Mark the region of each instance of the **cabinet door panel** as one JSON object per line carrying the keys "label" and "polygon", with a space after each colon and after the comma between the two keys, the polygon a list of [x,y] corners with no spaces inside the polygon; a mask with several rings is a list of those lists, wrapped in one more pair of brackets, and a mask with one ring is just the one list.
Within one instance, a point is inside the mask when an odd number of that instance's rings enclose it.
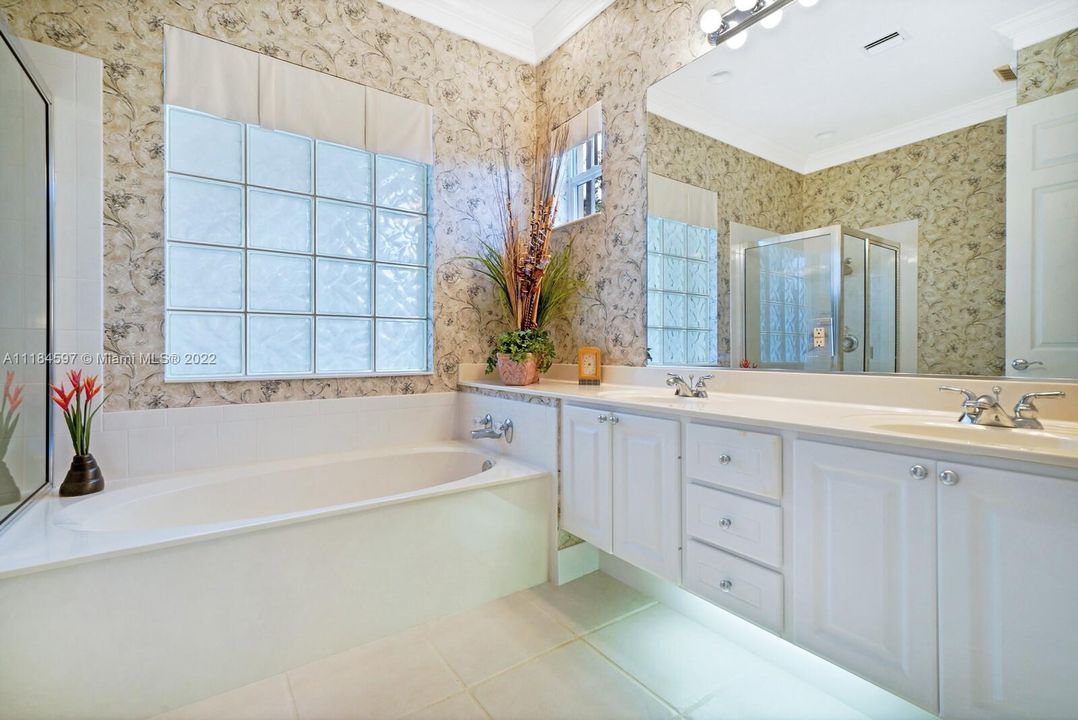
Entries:
{"label": "cabinet door panel", "polygon": [[949,718],[1074,718],[1078,712],[1078,627],[1073,619],[1078,609],[1078,576],[1074,557],[1078,546],[1078,482],[940,462],[939,468],[957,472],[958,484],[938,487],[940,522],[940,632],[942,716]]}
{"label": "cabinet door panel", "polygon": [[674,582],[678,582],[680,571],[680,496],[679,425],[678,421],[618,414],[619,421],[613,431],[614,554],[635,565]]}
{"label": "cabinet door panel", "polygon": [[567,406],[563,408],[562,427],[562,470],[560,527],[606,552],[612,552],[611,430],[609,425],[598,420],[607,413],[595,409]]}
{"label": "cabinet door panel", "polygon": [[788,580],[791,584],[788,624],[793,641],[934,712],[938,706],[936,594],[936,489],[932,474],[920,480],[911,477],[909,468],[919,463],[931,470],[933,465],[924,459],[800,440],[796,445],[793,496],[793,556]]}

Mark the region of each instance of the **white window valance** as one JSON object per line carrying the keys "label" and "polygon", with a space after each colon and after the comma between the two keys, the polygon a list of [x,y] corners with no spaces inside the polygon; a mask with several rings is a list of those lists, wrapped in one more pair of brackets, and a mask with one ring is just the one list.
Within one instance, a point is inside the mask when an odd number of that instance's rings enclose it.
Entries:
{"label": "white window valance", "polygon": [[566,147],[572,148],[585,142],[594,135],[603,130],[602,112],[601,103],[597,102],[569,119],[564,125],[568,127],[568,139]]}
{"label": "white window valance", "polygon": [[647,193],[648,197],[648,211],[650,215],[683,222],[694,226],[718,229],[718,204],[716,192],[678,181],[649,172]]}
{"label": "white window valance", "polygon": [[430,106],[170,26],[165,26],[165,67],[164,98],[166,104],[184,107],[235,120],[426,163],[433,163],[433,114]]}

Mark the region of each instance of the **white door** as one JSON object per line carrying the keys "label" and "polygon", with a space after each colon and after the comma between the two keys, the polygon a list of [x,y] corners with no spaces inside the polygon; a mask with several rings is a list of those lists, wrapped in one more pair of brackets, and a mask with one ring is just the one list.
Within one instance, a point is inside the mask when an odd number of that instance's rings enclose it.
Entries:
{"label": "white door", "polygon": [[613,430],[613,536],[614,554],[632,564],[676,583],[680,573],[680,480],[679,425],[678,421],[615,413],[616,423]]}
{"label": "white door", "polygon": [[1024,377],[1078,377],[1078,279],[1078,88],[1011,109],[1008,114],[1007,139],[1006,301],[1006,373]]}
{"label": "white door", "polygon": [[938,708],[936,609],[936,490],[932,463],[922,458],[799,440],[796,444],[792,490],[792,555],[787,574],[788,639],[933,712]]}
{"label": "white door", "polygon": [[1032,718],[1046,720],[1078,717],[1078,568],[1078,482],[940,462],[938,467],[956,472],[957,484],[938,487],[939,515],[941,708],[944,719]]}
{"label": "white door", "polygon": [[588,408],[565,406],[562,411],[562,478],[560,502],[560,527],[606,552],[612,552],[611,426],[605,420],[607,412]]}

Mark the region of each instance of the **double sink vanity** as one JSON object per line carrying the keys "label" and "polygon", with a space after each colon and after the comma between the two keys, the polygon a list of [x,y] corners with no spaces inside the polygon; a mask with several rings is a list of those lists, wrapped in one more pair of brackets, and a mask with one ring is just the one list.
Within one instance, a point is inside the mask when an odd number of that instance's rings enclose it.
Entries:
{"label": "double sink vanity", "polygon": [[[1072,573],[1078,540],[1078,423],[1046,420],[1041,430],[960,423],[963,407],[950,412],[830,401],[711,391],[697,384],[673,389],[658,387],[662,374],[654,370],[649,385],[585,387],[570,381],[547,380],[519,391],[555,399],[560,406],[560,527],[601,550],[679,586],[869,680],[944,718],[1067,717],[1078,705],[1078,633],[1071,620],[1078,601],[1078,581]],[[485,390],[508,389],[480,379],[463,384]]]}

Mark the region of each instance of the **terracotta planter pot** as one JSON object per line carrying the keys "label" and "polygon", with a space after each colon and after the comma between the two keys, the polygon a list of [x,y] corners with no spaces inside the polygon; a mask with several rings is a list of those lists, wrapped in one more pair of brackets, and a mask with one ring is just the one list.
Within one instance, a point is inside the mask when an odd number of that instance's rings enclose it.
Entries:
{"label": "terracotta planter pot", "polygon": [[539,379],[538,360],[537,356],[533,353],[528,354],[523,362],[515,362],[508,353],[497,353],[497,368],[503,384],[511,386],[524,386],[536,383]]}

